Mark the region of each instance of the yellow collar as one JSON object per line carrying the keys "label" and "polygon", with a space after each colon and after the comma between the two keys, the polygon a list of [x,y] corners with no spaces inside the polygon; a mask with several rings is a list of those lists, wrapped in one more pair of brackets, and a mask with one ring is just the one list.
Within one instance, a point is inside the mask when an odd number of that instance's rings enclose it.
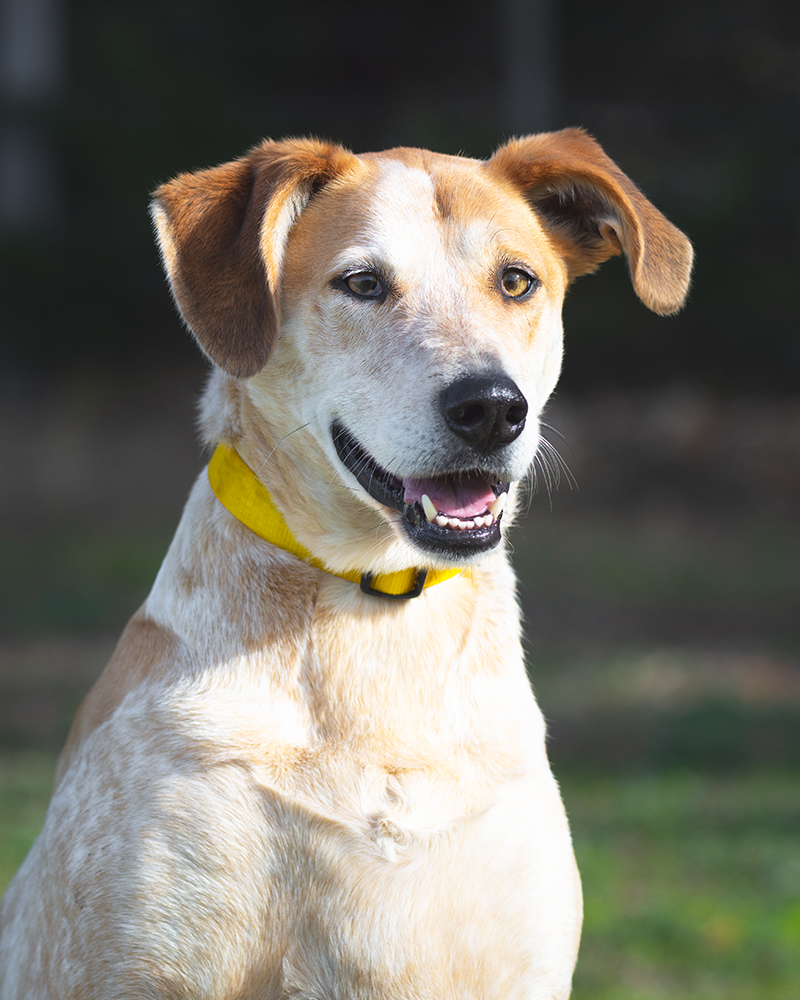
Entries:
{"label": "yellow collar", "polygon": [[418,596],[424,589],[460,574],[460,569],[423,571],[415,568],[375,576],[357,571],[335,572],[328,568],[295,539],[267,490],[234,449],[219,443],[208,466],[208,478],[213,491],[225,508],[243,524],[266,541],[289,552],[312,566],[349,581],[360,584],[362,591],[368,594],[388,598],[410,598]]}

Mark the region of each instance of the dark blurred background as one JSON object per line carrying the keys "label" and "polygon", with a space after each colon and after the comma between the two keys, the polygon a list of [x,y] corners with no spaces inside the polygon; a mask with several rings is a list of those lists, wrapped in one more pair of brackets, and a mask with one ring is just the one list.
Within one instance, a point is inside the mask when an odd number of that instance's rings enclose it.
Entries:
{"label": "dark blurred background", "polygon": [[677,1],[667,6],[583,0],[514,0],[411,5],[284,4],[234,0],[2,0],[0,180],[4,328],[2,362],[5,382],[37,381],[44,373],[181,369],[193,363],[193,348],[175,330],[152,245],[146,208],[148,191],[176,172],[228,160],[261,138],[311,133],[341,141],[357,151],[405,143],[484,157],[509,135],[579,124],[590,130],[664,212],[692,235],[698,250],[695,290],[686,313],[669,323],[650,315],[629,295],[622,266],[609,265],[602,281],[588,282],[570,300],[567,313],[570,344],[562,386],[569,390],[653,386],[687,378],[719,391],[794,392],[800,363],[795,302],[798,261],[800,134],[798,127],[800,10],[793,2]]}
{"label": "dark blurred background", "polygon": [[[360,151],[400,144],[483,157],[510,135],[577,125],[586,127],[664,213],[692,237],[698,254],[688,307],[676,318],[657,318],[636,301],[620,259],[572,289],[565,305],[566,359],[562,381],[545,418],[569,471],[558,490],[540,473],[528,514],[514,536],[533,680],[551,724],[551,749],[558,773],[663,774],[682,768],[719,777],[757,766],[796,774],[800,760],[800,341],[796,302],[800,288],[800,5],[789,0],[675,0],[670,5],[554,0],[376,5],[197,0],[0,0],[0,303],[0,748],[58,748],[77,702],[106,659],[121,626],[145,595],[202,458],[194,433],[194,403],[207,367],[172,309],[146,213],[149,192],[174,173],[232,159],[261,138],[313,133]],[[742,951],[736,915],[706,931],[718,955]],[[697,996],[734,998],[747,978],[740,967],[718,995],[707,985]],[[769,993],[760,971],[759,988],[741,997],[797,996],[798,979]],[[695,996],[679,976],[663,995]]]}

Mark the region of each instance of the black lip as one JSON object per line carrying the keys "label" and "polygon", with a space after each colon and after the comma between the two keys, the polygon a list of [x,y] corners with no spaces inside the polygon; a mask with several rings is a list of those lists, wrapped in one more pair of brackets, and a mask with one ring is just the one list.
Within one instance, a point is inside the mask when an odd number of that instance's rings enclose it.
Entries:
{"label": "black lip", "polygon": [[[403,528],[411,541],[426,552],[458,558],[465,558],[494,548],[501,541],[500,516],[490,526],[460,531],[444,528],[428,521],[420,505],[416,502],[409,505],[404,502],[404,489],[401,481],[381,467],[346,429],[341,423],[335,421],[331,428],[331,436],[339,458],[368,494],[379,503],[403,514]],[[491,486],[497,496],[508,491],[508,484],[498,481]],[[470,470],[453,470],[453,475],[462,474]]]}

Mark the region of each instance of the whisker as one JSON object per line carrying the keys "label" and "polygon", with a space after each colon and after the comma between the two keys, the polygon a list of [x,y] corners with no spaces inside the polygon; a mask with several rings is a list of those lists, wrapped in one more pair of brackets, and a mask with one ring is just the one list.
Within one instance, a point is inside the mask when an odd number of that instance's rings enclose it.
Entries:
{"label": "whisker", "polygon": [[[538,487],[539,479],[537,472],[541,469],[541,475],[547,494],[550,511],[552,512],[553,508],[553,502],[552,498],[553,488],[553,483],[550,472],[550,467],[543,453],[537,452],[532,468],[534,483],[534,493]],[[530,500],[532,503],[532,495]]]}
{"label": "whisker", "polygon": [[524,499],[524,517],[529,514],[533,499],[537,489],[536,457],[534,457],[534,461],[527,473],[520,482],[520,489],[523,493]]}
{"label": "whisker", "polygon": [[[546,437],[542,436],[541,441],[563,471],[571,488],[579,489],[578,484],[576,479],[556,445]],[[568,439],[556,428],[552,425],[542,422],[540,427],[558,436],[573,456],[574,458],[574,453]]]}
{"label": "whisker", "polygon": [[310,423],[306,422],[306,423],[297,427],[288,433],[276,444],[263,461],[258,470],[254,472],[254,476],[257,478],[267,465],[272,457],[284,442],[291,436],[297,432],[307,427]]}
{"label": "whisker", "polygon": [[554,470],[558,482],[560,480],[562,473],[570,489],[578,489],[578,483],[567,463],[556,446],[550,441],[542,437],[543,449],[548,456],[548,460]]}
{"label": "whisker", "polygon": [[[553,493],[565,480],[570,489],[578,489],[578,483],[567,463],[554,443],[541,435],[538,448],[528,473],[521,484],[526,490],[525,515],[529,513],[534,495],[541,490],[546,491],[551,512],[553,508]],[[562,434],[550,425],[542,424],[541,426],[557,435],[569,446]]]}
{"label": "whisker", "polygon": [[569,447],[570,447],[568,440],[556,427],[547,423],[542,421],[540,424],[540,427],[549,431],[556,435]]}

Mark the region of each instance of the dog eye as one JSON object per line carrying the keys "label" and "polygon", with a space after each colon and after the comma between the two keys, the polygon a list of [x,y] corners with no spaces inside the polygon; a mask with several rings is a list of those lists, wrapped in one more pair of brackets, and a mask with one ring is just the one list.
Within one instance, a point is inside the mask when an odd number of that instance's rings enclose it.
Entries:
{"label": "dog eye", "polygon": [[505,270],[502,275],[500,283],[503,293],[510,298],[519,298],[525,295],[534,286],[536,279],[531,275],[521,269],[512,267]]}
{"label": "dog eye", "polygon": [[369,298],[379,298],[383,293],[383,287],[379,279],[373,272],[366,271],[349,275],[344,279],[344,283],[351,292],[360,297]]}

